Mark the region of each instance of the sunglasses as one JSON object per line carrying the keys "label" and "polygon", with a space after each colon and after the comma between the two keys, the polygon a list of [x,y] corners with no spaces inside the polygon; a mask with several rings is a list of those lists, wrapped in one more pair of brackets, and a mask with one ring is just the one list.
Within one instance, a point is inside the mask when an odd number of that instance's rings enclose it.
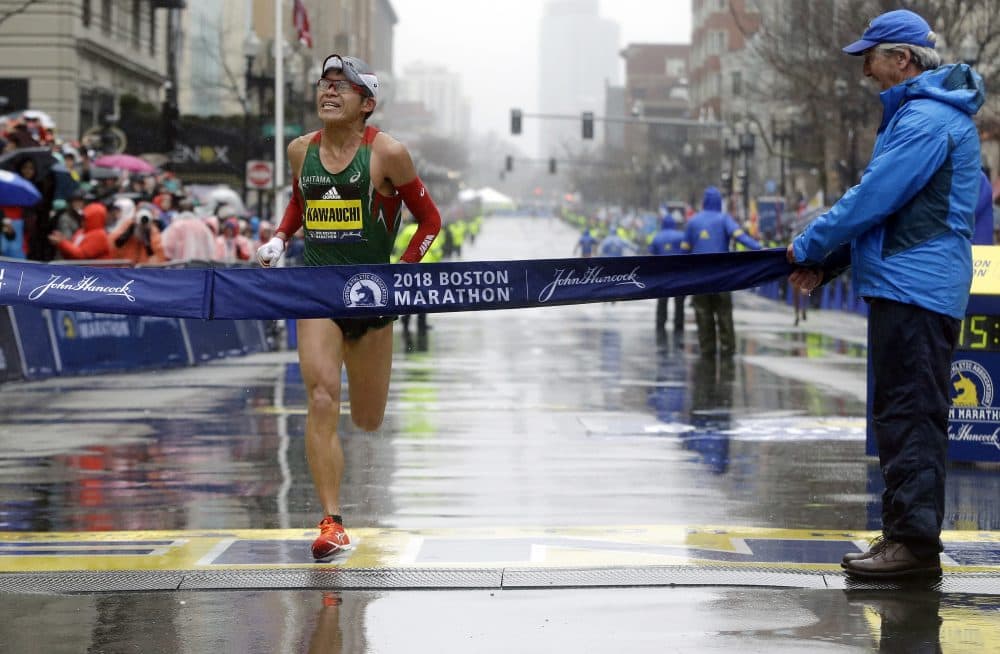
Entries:
{"label": "sunglasses", "polygon": [[339,95],[353,90],[359,94],[364,94],[366,89],[347,80],[331,80],[324,78],[317,80],[317,89],[321,92],[325,92],[333,88]]}

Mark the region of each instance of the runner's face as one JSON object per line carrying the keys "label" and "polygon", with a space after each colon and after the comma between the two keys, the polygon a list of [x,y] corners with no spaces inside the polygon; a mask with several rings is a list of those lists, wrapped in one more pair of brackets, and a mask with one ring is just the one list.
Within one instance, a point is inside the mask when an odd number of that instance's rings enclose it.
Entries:
{"label": "runner's face", "polygon": [[[361,94],[355,86],[339,90],[335,87],[344,85],[331,85],[326,90],[317,85],[317,109],[319,117],[324,122],[328,121],[353,120],[361,116],[365,109],[367,98]],[[341,71],[330,71],[322,78],[329,81],[347,80]]]}

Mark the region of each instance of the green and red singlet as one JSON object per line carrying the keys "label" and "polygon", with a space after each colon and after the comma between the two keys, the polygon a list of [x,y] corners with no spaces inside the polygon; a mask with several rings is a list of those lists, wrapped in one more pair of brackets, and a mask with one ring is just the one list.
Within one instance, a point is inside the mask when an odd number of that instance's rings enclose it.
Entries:
{"label": "green and red singlet", "polygon": [[330,173],[321,162],[319,148],[322,132],[317,131],[310,140],[298,181],[301,195],[305,233],[304,262],[309,265],[380,264],[389,261],[400,220],[401,202],[399,197],[387,197],[380,194],[371,182],[370,165],[372,144],[379,130],[369,125],[365,130],[362,142],[350,163],[339,173]]}

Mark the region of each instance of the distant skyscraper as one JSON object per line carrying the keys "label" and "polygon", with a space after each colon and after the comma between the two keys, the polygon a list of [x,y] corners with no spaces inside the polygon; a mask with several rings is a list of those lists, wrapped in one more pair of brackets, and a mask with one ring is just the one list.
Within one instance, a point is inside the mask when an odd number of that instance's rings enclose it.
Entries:
{"label": "distant skyscraper", "polygon": [[402,102],[420,102],[434,114],[434,128],[437,132],[437,136],[457,138],[463,137],[468,133],[470,118],[469,104],[463,93],[461,79],[459,75],[437,65],[420,63],[409,65],[398,83],[398,100]]}
{"label": "distant skyscraper", "polygon": [[[606,105],[605,92],[607,85],[619,85],[619,26],[615,21],[601,18],[598,13],[598,0],[550,0],[546,6],[541,25],[539,57],[539,109],[541,113],[561,114],[578,116],[584,111],[592,111],[600,117]],[[541,156],[562,156],[580,149],[586,142],[581,139],[581,121],[544,120],[539,123]],[[603,135],[603,129],[597,129],[594,134],[600,139]]]}

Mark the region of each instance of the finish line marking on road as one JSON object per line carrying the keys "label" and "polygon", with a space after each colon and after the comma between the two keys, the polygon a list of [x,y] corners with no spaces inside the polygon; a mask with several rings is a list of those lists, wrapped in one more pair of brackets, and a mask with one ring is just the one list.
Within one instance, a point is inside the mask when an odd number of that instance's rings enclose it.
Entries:
{"label": "finish line marking on road", "polygon": [[[315,530],[216,530],[160,532],[0,533],[0,573],[75,571],[138,571],[286,569],[316,566],[350,569],[475,568],[533,567],[542,569],[696,565],[796,570],[818,572],[839,570],[841,555],[860,548],[872,534],[860,532],[668,526],[622,526],[611,528],[551,528],[443,529],[433,530],[351,529],[357,547],[328,563],[316,564],[308,552]],[[947,571],[1000,573],[1000,532],[944,532],[945,554],[941,559]]]}

